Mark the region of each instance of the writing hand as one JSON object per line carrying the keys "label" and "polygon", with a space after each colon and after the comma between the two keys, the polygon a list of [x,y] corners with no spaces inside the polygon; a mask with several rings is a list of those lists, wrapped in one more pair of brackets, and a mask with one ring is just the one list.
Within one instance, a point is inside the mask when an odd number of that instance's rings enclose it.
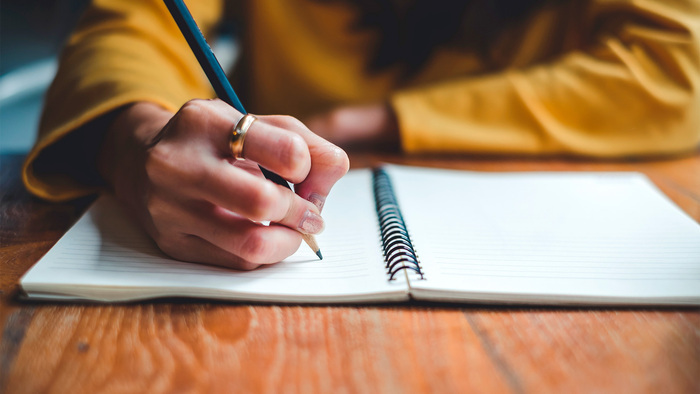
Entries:
{"label": "writing hand", "polygon": [[[298,120],[285,116],[260,116],[249,128],[243,151],[244,160],[233,160],[228,145],[231,129],[243,115],[220,100],[194,100],[187,103],[175,115],[152,103],[139,103],[129,106],[117,117],[108,131],[101,150],[99,166],[102,175],[112,187],[117,198],[125,204],[164,252],[177,259],[247,269],[282,260],[295,252],[301,241],[301,232],[312,234],[320,232],[323,227],[320,210],[333,184],[346,173],[349,165],[347,155],[339,148],[313,133]],[[295,184],[296,194],[263,178],[257,163]],[[260,221],[271,221],[270,226],[261,225]]]}

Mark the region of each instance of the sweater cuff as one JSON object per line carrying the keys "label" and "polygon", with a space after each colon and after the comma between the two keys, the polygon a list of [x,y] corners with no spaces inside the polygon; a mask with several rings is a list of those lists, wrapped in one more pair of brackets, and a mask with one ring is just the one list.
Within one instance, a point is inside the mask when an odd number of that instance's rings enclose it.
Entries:
{"label": "sweater cuff", "polygon": [[[26,158],[22,168],[22,180],[27,190],[38,197],[54,202],[65,201],[95,193],[101,190],[99,186],[86,184],[67,174],[47,173],[37,170],[35,164],[40,160],[60,160],[60,158],[46,158],[45,154],[48,148],[54,145],[67,136],[93,121],[119,108],[132,103],[146,101],[155,103],[172,112],[177,111],[177,106],[160,98],[144,94],[135,94],[115,97],[111,100],[106,101],[64,124],[56,127],[39,139]],[[76,154],[72,151],[66,151],[65,155]],[[99,145],[93,148],[99,149]]]}

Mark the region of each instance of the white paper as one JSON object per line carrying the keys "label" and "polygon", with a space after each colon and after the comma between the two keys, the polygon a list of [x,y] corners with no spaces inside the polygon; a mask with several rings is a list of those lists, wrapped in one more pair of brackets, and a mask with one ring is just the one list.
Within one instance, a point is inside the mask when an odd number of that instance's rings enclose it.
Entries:
{"label": "white paper", "polygon": [[325,259],[320,262],[304,243],[296,254],[281,263],[247,272],[174,261],[163,255],[147,237],[110,198],[101,198],[35,267],[20,282],[30,297],[117,301],[169,296],[181,296],[281,302],[354,302],[407,300],[409,291],[413,298],[439,301],[574,304],[700,304],[700,226],[673,204],[641,174],[632,173],[482,173],[390,166],[388,171],[426,279],[422,280],[410,272],[389,283],[384,266],[369,169],[352,171],[336,185],[324,208],[326,231],[317,238]]}
{"label": "white paper", "polygon": [[176,261],[165,256],[142,230],[134,224],[111,197],[101,197],[64,237],[22,279],[22,287],[31,297],[88,299],[106,301],[117,301],[169,296],[184,296],[284,302],[319,302],[387,300],[408,300],[406,281],[402,278],[388,283],[386,279],[371,188],[371,175],[366,170],[349,174],[335,186],[325,205],[323,215],[326,222],[326,230],[316,238],[325,258],[321,262],[306,244],[302,244],[297,253],[282,262],[246,272]]}
{"label": "white paper", "polygon": [[392,167],[389,171],[405,219],[426,274],[425,281],[411,280],[412,294],[418,298],[453,300],[554,303],[700,303],[700,226],[674,205],[640,173],[477,173]]}

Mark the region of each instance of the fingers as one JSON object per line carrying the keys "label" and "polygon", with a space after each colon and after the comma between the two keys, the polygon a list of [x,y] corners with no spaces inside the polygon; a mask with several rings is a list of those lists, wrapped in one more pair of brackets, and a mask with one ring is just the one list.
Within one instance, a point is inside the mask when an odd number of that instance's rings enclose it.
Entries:
{"label": "fingers", "polygon": [[[168,155],[164,158],[155,152],[148,165],[150,172],[155,174],[152,179],[159,189],[171,191],[163,194],[177,193],[191,200],[203,200],[254,221],[269,221],[279,223],[306,234],[320,233],[323,229],[323,222],[315,205],[295,194],[289,189],[277,185],[244,169],[230,165],[227,161],[202,158],[192,160],[189,155],[179,156]],[[152,197],[151,210],[157,210],[162,203],[160,197]],[[180,165],[173,166],[173,161]]]}
{"label": "fingers", "polygon": [[242,269],[251,269],[258,265],[274,263],[282,260],[296,251],[301,243],[301,234],[283,226],[274,225],[264,226],[213,206],[196,202],[182,203],[164,202],[162,213],[168,212],[167,216],[158,221],[160,229],[154,238],[164,252],[179,259],[190,261],[196,261]]}
{"label": "fingers", "polygon": [[200,183],[197,189],[204,194],[206,199],[216,205],[255,221],[269,221],[278,223],[306,234],[317,234],[323,230],[323,221],[316,206],[288,189],[275,184],[239,168],[223,163],[219,163],[201,180],[207,184]]}
{"label": "fingers", "polygon": [[[313,133],[294,117],[276,116],[261,116],[249,127],[243,149],[243,155],[246,159],[254,161],[269,170],[296,184],[296,193],[304,199],[311,201],[320,211],[333,185],[346,173],[349,167],[349,161],[344,151]],[[227,151],[231,130],[235,124],[242,116],[236,110],[219,100],[193,100],[184,106],[176,116],[183,118],[179,123],[191,128],[203,128],[206,133],[199,133],[209,136],[216,152],[215,158],[221,159],[230,157],[230,151]],[[205,172],[202,179],[213,181],[208,183],[214,185],[225,178],[213,176],[210,172]],[[289,216],[275,212],[263,220]],[[260,196],[254,191],[250,192],[259,198],[254,201],[269,202],[269,199]],[[264,204],[260,210],[269,214],[272,210]],[[262,216],[252,211],[251,219],[259,220]],[[254,185],[248,183],[241,187],[248,190]],[[268,187],[266,191],[281,197]],[[229,193],[235,193],[236,189],[227,188]],[[221,202],[223,198],[219,197],[213,201]],[[189,154],[200,155],[198,151]],[[228,160],[220,160],[228,165]],[[230,199],[231,194],[223,199]],[[234,209],[242,208],[234,205]]]}
{"label": "fingers", "polygon": [[307,177],[312,166],[312,162],[308,146],[301,136],[287,130],[266,123],[261,119],[252,124],[248,131],[243,149],[243,157],[258,163],[265,168],[278,174],[292,183],[302,182]]}
{"label": "fingers", "polygon": [[[242,115],[220,100],[193,100],[182,107],[148,146],[144,158],[145,173],[136,181],[144,183],[135,189],[142,200],[135,204],[143,216],[142,221],[163,251],[179,259],[242,268],[279,261],[296,251],[301,240],[300,233],[315,234],[324,230],[320,210],[333,184],[345,174],[349,165],[347,157],[343,151],[311,132],[298,119],[282,116],[261,116],[248,129],[242,153],[246,160],[234,161],[228,144],[232,129]],[[296,193],[262,178],[251,161],[297,184]],[[262,220],[273,222],[269,227],[261,225]]]}
{"label": "fingers", "polygon": [[342,149],[313,133],[302,123],[294,118],[286,116],[265,116],[260,118],[266,124],[286,129],[298,134],[305,142],[308,149],[312,165],[304,179],[296,185],[295,189],[297,194],[303,198],[312,202],[321,210],[332,187],[349,170],[349,160],[346,153]]}
{"label": "fingers", "polygon": [[[246,135],[242,153],[245,158],[256,162],[293,183],[298,183],[304,180],[307,176],[311,167],[311,159],[308,146],[305,141],[300,135],[285,128],[286,124],[280,126],[266,123],[266,116],[262,116],[249,127]],[[215,157],[222,158],[228,158],[232,155],[229,146],[229,141],[233,127],[244,116],[227,104],[218,100],[193,100],[185,104],[175,116],[176,121],[171,122],[180,126],[182,139],[201,138],[209,138],[210,148]]]}
{"label": "fingers", "polygon": [[196,236],[185,234],[179,234],[174,238],[175,242],[165,247],[159,246],[162,251],[168,255],[174,258],[182,261],[215,265],[241,270],[253,270],[262,264],[251,263],[236,255],[225,251]]}
{"label": "fingers", "polygon": [[[334,183],[346,173],[349,167],[348,157],[342,149],[313,133],[301,121],[289,116],[271,115],[273,116],[258,116],[258,120],[249,127],[243,149],[243,157],[258,163],[265,168],[298,185],[295,191],[303,198],[312,201],[320,208]],[[193,100],[185,105],[176,116],[181,118],[186,127],[204,129],[210,138],[219,157],[230,157],[231,153],[228,146],[231,130],[242,115],[221,100]]]}

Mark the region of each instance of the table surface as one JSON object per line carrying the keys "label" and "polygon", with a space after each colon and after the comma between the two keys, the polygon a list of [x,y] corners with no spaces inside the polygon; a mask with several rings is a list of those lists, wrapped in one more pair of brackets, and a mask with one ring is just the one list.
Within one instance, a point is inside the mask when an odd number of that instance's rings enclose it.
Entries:
{"label": "table surface", "polygon": [[[420,304],[356,306],[286,306],[180,300],[153,301],[129,305],[62,304],[18,302],[18,279],[53,245],[87,207],[92,198],[54,205],[31,197],[20,184],[18,173],[22,157],[17,155],[0,156],[0,263],[3,271],[0,277],[0,392],[140,392],[187,391],[392,392],[689,392],[700,393],[700,308],[672,309],[502,307],[483,305]],[[700,155],[668,160],[599,162],[582,160],[509,158],[410,158],[395,154],[364,153],[350,155],[354,167],[365,167],[382,162],[485,171],[637,171],[644,173],[694,220],[700,221]]]}

